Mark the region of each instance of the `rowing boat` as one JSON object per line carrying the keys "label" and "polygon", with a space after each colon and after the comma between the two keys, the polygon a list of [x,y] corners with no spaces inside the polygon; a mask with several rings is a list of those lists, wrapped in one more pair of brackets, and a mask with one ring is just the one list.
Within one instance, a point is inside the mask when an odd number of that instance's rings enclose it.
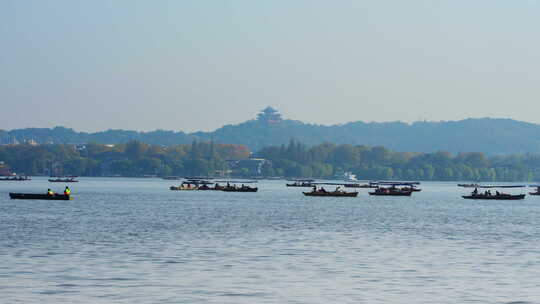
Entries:
{"label": "rowing boat", "polygon": [[46,194],[26,193],[9,193],[10,198],[13,199],[19,199],[40,200],[70,200],[74,198],[71,195],[57,194],[50,195]]}

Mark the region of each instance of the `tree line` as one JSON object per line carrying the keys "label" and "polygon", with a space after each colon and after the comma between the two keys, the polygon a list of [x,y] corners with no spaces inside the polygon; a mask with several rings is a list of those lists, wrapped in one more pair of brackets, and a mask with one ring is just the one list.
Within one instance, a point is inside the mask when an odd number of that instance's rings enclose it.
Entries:
{"label": "tree line", "polygon": [[359,179],[374,180],[415,180],[460,181],[527,181],[540,180],[540,155],[528,154],[497,156],[488,157],[484,153],[474,152],[453,154],[445,151],[440,151],[432,153],[398,152],[392,151],[380,146],[370,147],[361,145],[355,146],[346,144],[338,145],[330,143],[326,143],[309,147],[297,141],[290,141],[288,145],[274,146],[261,149],[256,156],[271,160],[272,166],[267,166],[263,174],[290,177],[330,178],[341,176],[346,172],[356,174]]}
{"label": "tree line", "polygon": [[170,146],[151,145],[136,141],[130,141],[124,144],[110,145],[91,143],[83,145],[67,145],[61,144],[31,145],[27,144],[0,146],[0,160],[10,167],[14,173],[30,175],[66,175],[89,176],[133,176],[156,175],[160,176],[181,175],[217,175],[228,170],[226,159],[239,159],[248,158],[250,154],[249,149],[242,145],[219,144],[194,142],[189,144]]}
{"label": "tree line", "polygon": [[[326,143],[311,146],[292,140],[286,145],[264,147],[253,155],[245,145],[215,144],[211,142],[194,142],[187,144],[170,146],[150,145],[135,140],[123,144],[111,145],[91,143],[83,145],[67,145],[59,144],[33,145],[25,144],[0,146],[0,159],[18,174],[37,175],[117,176],[135,176],[154,175],[163,176],[178,175],[203,176],[224,175],[242,177],[272,177],[329,179],[343,176],[346,171],[356,174],[359,179],[372,180],[508,181],[540,181],[540,154],[526,154],[495,156],[488,156],[483,153],[473,152],[453,154],[445,151],[426,153],[392,151],[380,146],[370,146]],[[259,170],[254,173],[253,168],[231,167],[227,160],[247,159],[251,156],[267,159]]]}

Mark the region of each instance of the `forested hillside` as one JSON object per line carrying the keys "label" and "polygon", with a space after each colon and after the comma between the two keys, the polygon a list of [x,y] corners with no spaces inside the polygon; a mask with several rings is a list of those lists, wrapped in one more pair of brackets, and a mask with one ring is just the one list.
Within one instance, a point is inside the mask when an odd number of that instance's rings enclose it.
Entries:
{"label": "forested hillside", "polygon": [[417,122],[410,124],[399,122],[367,123],[361,121],[329,126],[308,124],[293,120],[283,120],[275,110],[268,108],[255,119],[234,125],[227,125],[211,132],[199,132],[189,133],[158,130],[150,132],[143,132],[120,130],[110,130],[94,133],[77,132],[72,129],[57,127],[52,129],[36,128],[0,131],[0,142],[5,144],[32,141],[39,143],[67,144],[84,143],[116,144],[136,140],[147,144],[169,146],[181,144],[188,144],[194,141],[244,145],[255,151],[269,146],[287,144],[291,138],[311,147],[326,142],[341,144],[375,146],[383,146],[394,151],[434,152],[441,150],[453,153],[468,152],[482,152],[489,155],[540,153],[540,125],[508,119],[467,119],[459,121],[433,122]]}

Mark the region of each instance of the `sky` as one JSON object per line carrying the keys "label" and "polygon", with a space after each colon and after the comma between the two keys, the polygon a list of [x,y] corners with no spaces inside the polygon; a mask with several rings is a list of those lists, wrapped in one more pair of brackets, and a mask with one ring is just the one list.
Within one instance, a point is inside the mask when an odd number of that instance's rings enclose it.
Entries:
{"label": "sky", "polygon": [[539,123],[540,74],[540,2],[531,0],[371,0],[286,0],[258,1],[248,0],[176,1],[100,0],[84,1],[62,0],[0,0],[0,107],[2,115],[0,129],[64,126],[80,131],[94,132],[108,129],[210,131],[227,124],[235,124],[254,118],[261,109],[271,106],[279,110],[285,118],[326,125],[357,121],[377,121],[458,120],[473,117],[501,117]]}

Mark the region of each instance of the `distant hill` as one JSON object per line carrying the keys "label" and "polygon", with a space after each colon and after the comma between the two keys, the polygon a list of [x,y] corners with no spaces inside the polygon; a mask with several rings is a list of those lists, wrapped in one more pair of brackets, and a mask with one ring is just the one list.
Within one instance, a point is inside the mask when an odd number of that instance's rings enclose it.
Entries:
{"label": "distant hill", "polygon": [[355,145],[382,146],[395,151],[430,152],[442,150],[454,153],[463,152],[483,152],[490,155],[522,153],[540,153],[540,125],[509,119],[484,118],[437,122],[417,122],[410,124],[400,122],[366,123],[361,121],[329,126],[308,124],[293,120],[285,120],[273,109],[269,107],[259,114],[257,118],[235,125],[226,125],[212,132],[201,132],[189,133],[159,130],[150,132],[143,132],[120,130],[110,130],[94,133],[77,132],[72,129],[57,127],[50,129],[34,128],[6,131],[0,130],[0,142],[6,144],[14,141],[21,142],[33,140],[39,143],[81,143],[92,142],[109,144],[122,143],[132,140],[136,140],[150,144],[169,145],[190,143],[194,141],[213,141],[217,143],[243,144],[256,151],[266,146],[286,144],[292,139],[299,141],[307,145],[314,145],[324,142]]}
{"label": "distant hill", "polygon": [[191,143],[194,137],[181,132],[158,130],[150,132],[143,132],[124,130],[110,130],[93,133],[78,132],[70,128],[59,127],[53,128],[30,128],[7,131],[0,130],[0,143],[5,144],[20,143],[34,141],[37,143],[75,144],[92,142],[106,144],[112,144],[123,143],[134,140],[156,145],[171,145]]}

